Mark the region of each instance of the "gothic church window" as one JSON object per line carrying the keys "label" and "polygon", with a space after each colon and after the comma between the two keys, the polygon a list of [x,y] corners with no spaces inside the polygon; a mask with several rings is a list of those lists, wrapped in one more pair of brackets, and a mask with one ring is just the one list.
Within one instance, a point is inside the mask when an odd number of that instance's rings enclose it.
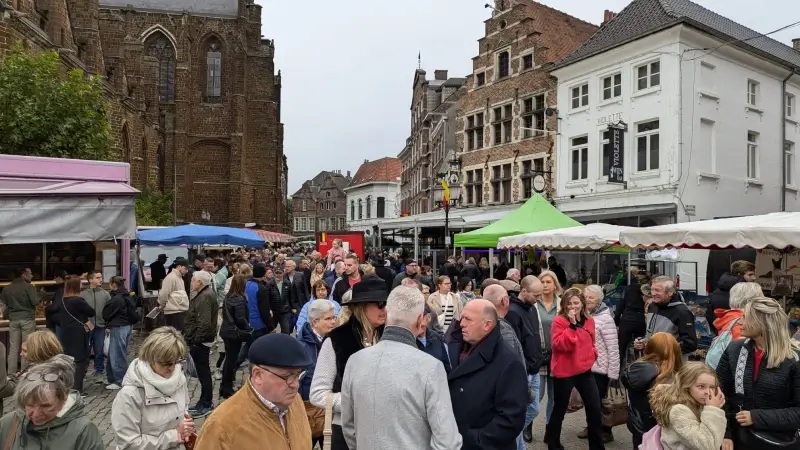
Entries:
{"label": "gothic church window", "polygon": [[205,102],[210,103],[221,103],[222,61],[221,43],[216,38],[212,37],[207,42],[205,48],[206,67],[205,78]]}
{"label": "gothic church window", "polygon": [[148,55],[154,57],[158,60],[158,78],[159,102],[166,103],[173,102],[175,97],[174,89],[175,87],[175,73],[176,57],[175,50],[170,41],[162,33],[154,33],[148,40],[146,46]]}

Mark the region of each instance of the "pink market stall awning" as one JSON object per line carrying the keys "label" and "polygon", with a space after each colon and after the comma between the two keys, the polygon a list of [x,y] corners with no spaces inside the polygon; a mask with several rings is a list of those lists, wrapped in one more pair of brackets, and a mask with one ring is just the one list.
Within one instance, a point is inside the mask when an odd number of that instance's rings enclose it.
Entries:
{"label": "pink market stall awning", "polygon": [[247,229],[253,231],[261,237],[264,241],[274,243],[284,243],[293,242],[297,238],[291,235],[281,233],[265,230],[246,228]]}

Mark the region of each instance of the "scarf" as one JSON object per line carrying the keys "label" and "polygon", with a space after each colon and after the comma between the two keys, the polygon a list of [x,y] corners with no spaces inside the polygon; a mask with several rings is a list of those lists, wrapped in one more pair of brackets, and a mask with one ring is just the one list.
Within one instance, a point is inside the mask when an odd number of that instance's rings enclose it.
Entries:
{"label": "scarf", "polygon": [[176,365],[170,378],[165,378],[155,373],[152,369],[149,363],[142,361],[137,358],[134,363],[137,374],[142,381],[150,385],[162,394],[166,396],[173,396],[185,383],[185,379],[180,364]]}

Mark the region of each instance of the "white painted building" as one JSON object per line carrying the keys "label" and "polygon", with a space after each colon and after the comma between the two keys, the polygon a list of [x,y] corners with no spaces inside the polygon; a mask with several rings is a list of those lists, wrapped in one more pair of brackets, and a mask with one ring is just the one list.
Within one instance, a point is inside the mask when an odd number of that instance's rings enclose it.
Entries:
{"label": "white painted building", "polygon": [[352,231],[364,231],[369,239],[375,235],[378,225],[385,220],[400,217],[401,163],[398,158],[386,157],[373,161],[366,161],[362,164],[349,184],[344,190],[347,197],[347,219],[348,229]]}
{"label": "white painted building", "polygon": [[[558,80],[559,133],[557,143],[556,202],[561,210],[584,222],[601,220],[626,225],[651,225],[723,217],[800,210],[800,164],[796,155],[800,148],[800,114],[797,109],[800,96],[800,40],[796,40],[794,49],[760,34],[686,0],[635,0],[574,53],[556,65],[552,73]],[[608,174],[615,155],[607,124],[622,121],[628,126],[622,137],[622,183],[609,182]]]}

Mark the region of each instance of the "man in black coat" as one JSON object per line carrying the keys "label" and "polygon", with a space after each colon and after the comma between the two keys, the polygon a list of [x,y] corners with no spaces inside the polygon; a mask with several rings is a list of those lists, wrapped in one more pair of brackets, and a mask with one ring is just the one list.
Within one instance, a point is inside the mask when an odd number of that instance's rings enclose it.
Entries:
{"label": "man in black coat", "polygon": [[388,265],[386,260],[380,259],[376,261],[375,274],[379,277],[384,280],[387,286],[387,292],[391,291],[393,280],[396,274],[394,272]]}
{"label": "man in black coat", "polygon": [[442,267],[440,271],[440,275],[445,275],[449,277],[451,281],[451,286],[458,286],[459,276],[459,271],[456,266],[455,259],[454,257],[449,257],[446,263]]}
{"label": "man in black coat", "polygon": [[730,273],[724,273],[719,279],[716,285],[716,289],[712,293],[709,300],[709,307],[707,307],[705,315],[710,329],[715,335],[718,332],[713,325],[714,320],[717,318],[716,313],[717,309],[727,310],[730,309],[729,297],[731,288],[736,284],[740,282],[754,282],[756,278],[755,271],[755,264],[751,262],[743,260],[732,262]]}
{"label": "man in black coat", "polygon": [[473,299],[464,307],[459,325],[450,326],[447,342],[452,369],[448,376],[452,405],[459,432],[463,439],[462,450],[478,450],[482,449],[513,450],[517,449],[516,440],[524,427],[528,393],[525,367],[517,354],[503,342],[498,324],[497,309],[486,299]]}
{"label": "man in black coat", "polygon": [[[295,270],[296,266],[293,260],[287,260],[285,264],[284,273],[283,291],[281,294],[284,302],[288,302],[290,306],[292,315],[292,329],[294,326],[298,313],[302,307],[310,298],[309,294],[306,288],[302,273]],[[288,334],[292,331],[288,330],[284,332]]]}

